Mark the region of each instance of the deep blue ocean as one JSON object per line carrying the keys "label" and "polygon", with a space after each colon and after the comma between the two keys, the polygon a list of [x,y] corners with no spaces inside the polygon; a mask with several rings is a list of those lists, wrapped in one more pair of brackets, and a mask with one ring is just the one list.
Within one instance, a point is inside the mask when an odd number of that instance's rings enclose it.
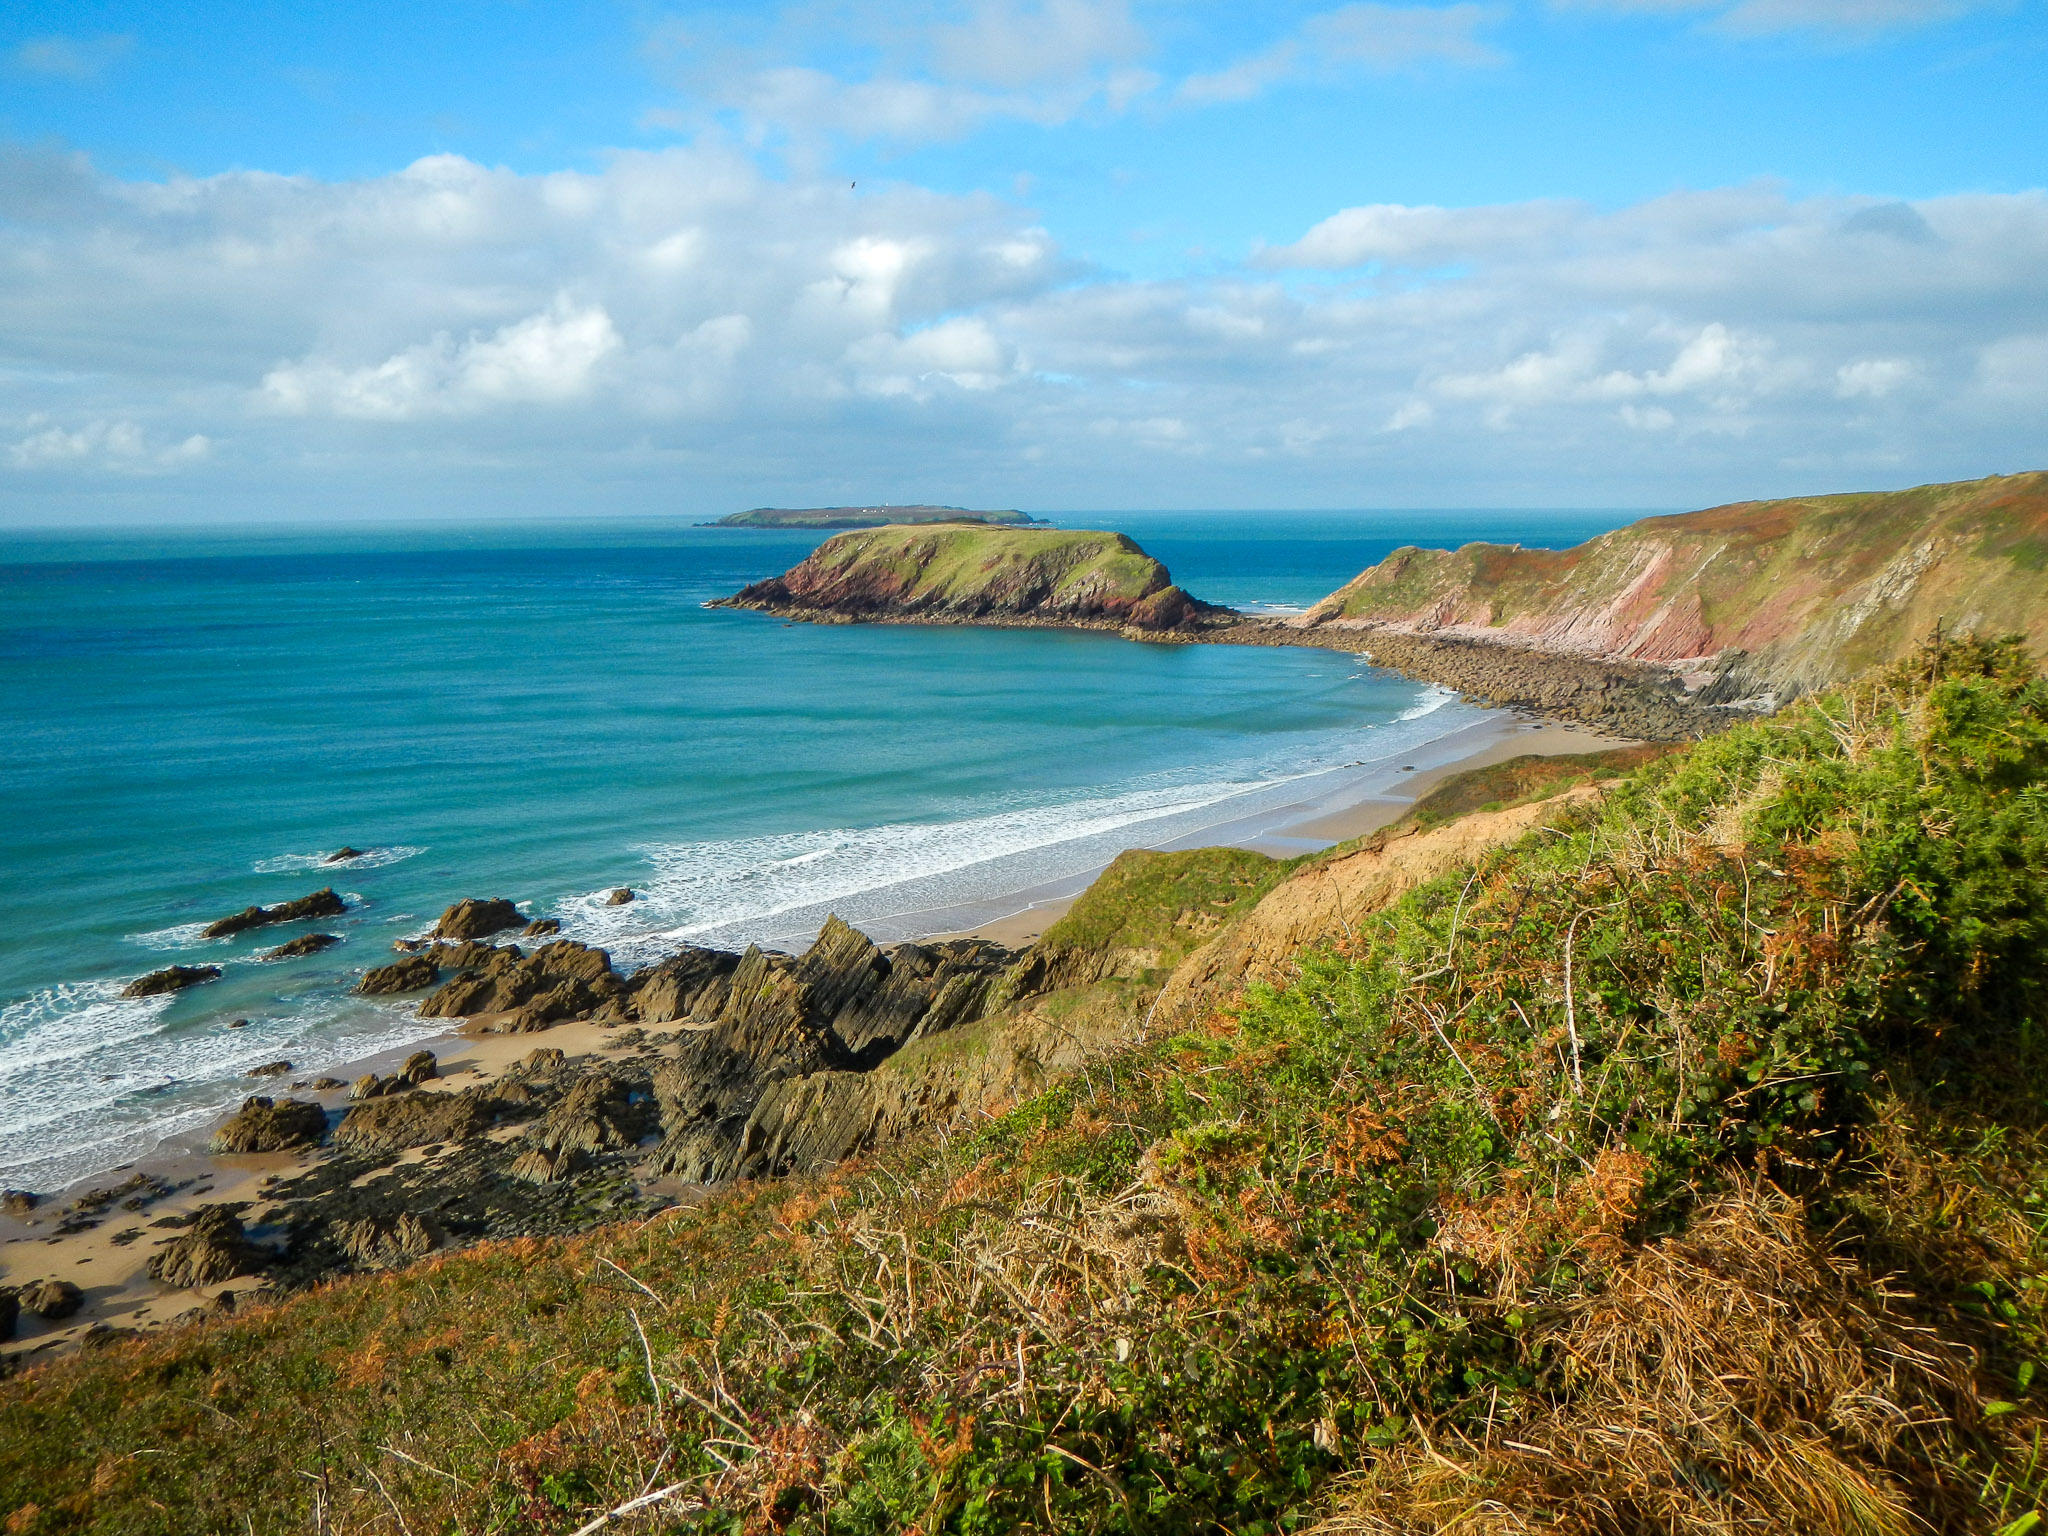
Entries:
{"label": "deep blue ocean", "polygon": [[[1134,644],[1094,633],[800,625],[701,605],[798,561],[823,535],[584,522],[0,535],[0,913],[0,1182],[44,1188],[138,1155],[162,1136],[202,1124],[248,1091],[247,1068],[283,1057],[312,1074],[431,1033],[403,1005],[351,998],[355,978],[460,896],[506,895],[632,964],[675,942],[801,944],[829,909],[884,936],[916,930],[915,914],[1085,872],[1125,847],[1161,844],[1288,798],[1305,775],[1396,754],[1474,717],[1469,706],[1323,651]],[[1243,607],[1304,607],[1402,543],[1455,544],[1478,538],[1561,547],[1632,519],[1630,512],[1074,513],[1055,522],[1128,531],[1199,597]],[[326,955],[267,964],[256,957],[306,925],[208,942],[195,935],[212,918],[331,884],[350,899],[349,915],[317,926],[346,939]],[[171,998],[120,1000],[125,981],[172,962],[223,964],[225,979]],[[331,869],[320,858],[347,843],[367,855]],[[623,908],[599,904],[619,884],[644,895]]]}

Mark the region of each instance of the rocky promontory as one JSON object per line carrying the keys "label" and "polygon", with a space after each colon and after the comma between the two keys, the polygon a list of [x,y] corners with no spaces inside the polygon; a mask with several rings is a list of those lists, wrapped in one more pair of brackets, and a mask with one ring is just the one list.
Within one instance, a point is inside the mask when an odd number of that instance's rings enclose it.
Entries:
{"label": "rocky promontory", "polygon": [[1205,623],[1226,622],[1234,615],[1192,598],[1174,583],[1166,567],[1125,536],[1114,532],[957,526],[891,527],[834,536],[785,574],[756,583],[713,606],[755,609],[813,622],[888,622],[1030,624],[1156,632],[1191,632]]}
{"label": "rocky promontory", "polygon": [[727,515],[706,526],[717,527],[800,529],[841,529],[875,527],[897,524],[960,523],[1007,526],[1031,526],[1044,521],[1016,509],[983,511],[948,506],[919,504],[911,505],[849,506],[817,508],[759,508]]}

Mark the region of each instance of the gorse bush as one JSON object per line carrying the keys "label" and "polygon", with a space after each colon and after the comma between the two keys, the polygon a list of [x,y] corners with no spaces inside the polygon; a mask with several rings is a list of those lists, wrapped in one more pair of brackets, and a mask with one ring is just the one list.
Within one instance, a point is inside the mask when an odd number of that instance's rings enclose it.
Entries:
{"label": "gorse bush", "polygon": [[1603,801],[1350,924],[1342,942],[1301,954],[1294,977],[1078,1074],[970,1134],[905,1147],[825,1177],[724,1190],[693,1207],[564,1243],[487,1247],[30,1373],[0,1393],[0,1510],[11,1536],[66,1530],[570,1531],[629,1501],[649,1527],[741,1532],[1442,1532],[2025,1531],[2041,1498],[2035,1360],[2047,1337],[2041,1035],[2048,891],[2048,691],[2016,646],[1970,640],[1932,646],[1904,667],[1648,765]]}

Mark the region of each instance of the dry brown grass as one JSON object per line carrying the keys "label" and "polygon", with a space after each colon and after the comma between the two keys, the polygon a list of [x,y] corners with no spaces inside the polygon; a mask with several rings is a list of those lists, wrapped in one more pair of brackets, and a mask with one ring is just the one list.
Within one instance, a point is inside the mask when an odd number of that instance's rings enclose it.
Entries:
{"label": "dry brown grass", "polygon": [[1646,1245],[1608,1273],[1602,1289],[1534,1325],[1529,1352],[1550,1362],[1546,1381],[1475,1441],[1418,1436],[1343,1483],[1315,1536],[1507,1536],[1530,1531],[1585,1536],[1734,1536],[1738,1533],[1863,1533],[1874,1536],[1957,1530],[1981,1505],[1953,1480],[1958,1439],[1983,1430],[1970,1352],[1914,1322],[1905,1297],[1814,1240],[1799,1203],[1769,1187],[1752,1185],[1703,1209],[1684,1236]]}

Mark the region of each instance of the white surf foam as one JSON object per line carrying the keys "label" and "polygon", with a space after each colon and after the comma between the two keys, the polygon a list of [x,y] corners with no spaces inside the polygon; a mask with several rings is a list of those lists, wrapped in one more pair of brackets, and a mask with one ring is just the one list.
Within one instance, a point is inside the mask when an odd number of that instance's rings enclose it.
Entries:
{"label": "white surf foam", "polygon": [[259,861],[251,866],[255,873],[280,873],[323,868],[342,870],[378,868],[405,860],[427,851],[424,846],[394,846],[367,850],[357,857],[330,863],[326,853],[286,854]]}

